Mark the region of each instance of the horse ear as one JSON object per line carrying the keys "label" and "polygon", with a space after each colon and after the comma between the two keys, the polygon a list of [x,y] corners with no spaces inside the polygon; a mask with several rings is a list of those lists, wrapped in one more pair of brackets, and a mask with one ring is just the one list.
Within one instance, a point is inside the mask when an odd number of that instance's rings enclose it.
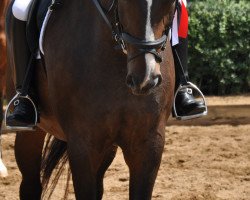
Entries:
{"label": "horse ear", "polygon": [[110,10],[112,7],[115,1],[116,0],[100,0],[100,4],[105,11],[110,11]]}

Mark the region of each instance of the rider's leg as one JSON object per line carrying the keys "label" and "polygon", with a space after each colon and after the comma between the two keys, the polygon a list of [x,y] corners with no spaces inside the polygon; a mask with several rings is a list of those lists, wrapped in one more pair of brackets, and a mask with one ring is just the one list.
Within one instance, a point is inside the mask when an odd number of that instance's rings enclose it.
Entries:
{"label": "rider's leg", "polygon": [[[9,26],[10,30],[11,43],[13,58],[14,67],[15,71],[15,84],[17,92],[21,91],[22,86],[26,73],[31,54],[27,41],[26,36],[26,24],[28,12],[30,6],[33,0],[26,1],[20,0],[16,0],[13,5],[12,10],[13,14],[12,19]],[[9,126],[26,127],[34,125],[35,114],[34,109],[32,105],[28,100],[20,98],[15,101],[14,111],[7,118],[5,123]]]}
{"label": "rider's leg", "polygon": [[[187,2],[186,0],[178,1],[172,27],[172,42],[174,59],[175,63],[176,75],[176,87],[179,87],[179,84],[186,85],[188,80],[188,45],[188,12],[186,8]],[[177,114],[179,116],[192,116],[196,115],[201,114],[206,110],[206,105],[205,107],[204,102],[198,101],[193,96],[191,88],[187,88],[178,92],[176,96],[175,102]]]}
{"label": "rider's leg", "polygon": [[[184,116],[188,116],[202,113],[204,112],[206,108],[203,101],[197,101],[194,97],[192,93],[192,89],[187,88],[178,92],[178,93],[176,97],[176,110],[178,114],[179,115]],[[183,75],[182,69],[182,67],[187,81],[188,79],[188,59],[187,61],[188,55],[188,37],[184,38],[179,38],[179,44],[174,47],[174,51],[175,49],[176,51],[174,54],[175,65],[176,71],[176,84],[177,88],[179,86],[181,81],[180,80]],[[179,57],[179,61],[177,57],[177,55]]]}

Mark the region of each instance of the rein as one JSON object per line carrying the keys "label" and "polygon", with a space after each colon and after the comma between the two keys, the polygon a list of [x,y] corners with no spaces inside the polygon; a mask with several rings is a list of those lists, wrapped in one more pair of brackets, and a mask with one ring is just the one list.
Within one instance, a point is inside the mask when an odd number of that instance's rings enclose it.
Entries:
{"label": "rein", "polygon": [[[97,0],[92,0],[95,5],[97,9],[108,26],[111,29],[113,38],[117,42],[120,49],[127,55],[126,44],[127,43],[137,47],[136,48],[139,50],[139,53],[135,55],[131,56],[128,57],[128,62],[132,61],[134,59],[143,54],[149,53],[155,56],[156,61],[159,63],[163,62],[162,61],[162,57],[158,51],[157,53],[157,49],[164,51],[166,48],[167,37],[172,23],[164,30],[163,35],[162,37],[158,39],[153,41],[143,40],[137,38],[133,36],[128,33],[122,31],[122,26],[119,20],[118,10],[117,3],[118,5],[118,0],[114,0],[114,1],[109,9],[109,11],[115,6],[114,10],[115,12],[115,21],[114,25],[111,23],[106,14],[99,1]],[[177,4],[177,0],[176,0],[176,4]]]}

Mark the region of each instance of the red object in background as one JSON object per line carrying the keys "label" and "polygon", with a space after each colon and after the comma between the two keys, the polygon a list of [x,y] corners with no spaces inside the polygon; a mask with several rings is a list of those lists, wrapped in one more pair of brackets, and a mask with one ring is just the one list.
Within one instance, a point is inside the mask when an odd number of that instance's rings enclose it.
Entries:
{"label": "red object in background", "polygon": [[178,32],[178,36],[182,38],[186,38],[188,34],[188,12],[186,7],[184,3],[182,1],[181,5],[182,3],[181,8],[181,15],[179,28]]}

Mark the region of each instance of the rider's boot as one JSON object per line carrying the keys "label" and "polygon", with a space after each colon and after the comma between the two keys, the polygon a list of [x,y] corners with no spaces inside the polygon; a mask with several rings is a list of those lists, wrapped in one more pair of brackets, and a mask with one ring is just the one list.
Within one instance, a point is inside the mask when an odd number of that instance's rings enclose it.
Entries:
{"label": "rider's boot", "polygon": [[[17,93],[21,93],[21,89],[25,78],[31,55],[31,54],[26,38],[26,22],[17,19],[13,17],[10,23],[10,32],[11,42],[13,57],[13,61],[15,73],[15,84]],[[20,130],[25,130],[30,128],[34,126],[35,116],[35,112],[34,107],[28,99],[19,97],[19,98],[15,99],[14,104],[14,109],[12,113],[7,116],[6,121],[6,125],[11,128],[16,129],[20,128]],[[30,95],[30,89],[29,92]]]}
{"label": "rider's boot", "polygon": [[[178,116],[186,116],[188,120],[189,117],[192,118],[191,116],[196,116],[205,112],[206,108],[206,107],[203,101],[199,101],[195,99],[192,93],[192,89],[190,88],[186,88],[179,90],[179,91],[176,95],[175,103],[176,107],[176,113],[178,113]],[[182,76],[183,77],[185,77],[185,80],[188,80],[187,56],[188,52],[188,42],[187,38],[185,39],[179,39],[181,40],[179,44],[174,47],[174,54],[176,77],[176,84],[177,88],[180,85]]]}

